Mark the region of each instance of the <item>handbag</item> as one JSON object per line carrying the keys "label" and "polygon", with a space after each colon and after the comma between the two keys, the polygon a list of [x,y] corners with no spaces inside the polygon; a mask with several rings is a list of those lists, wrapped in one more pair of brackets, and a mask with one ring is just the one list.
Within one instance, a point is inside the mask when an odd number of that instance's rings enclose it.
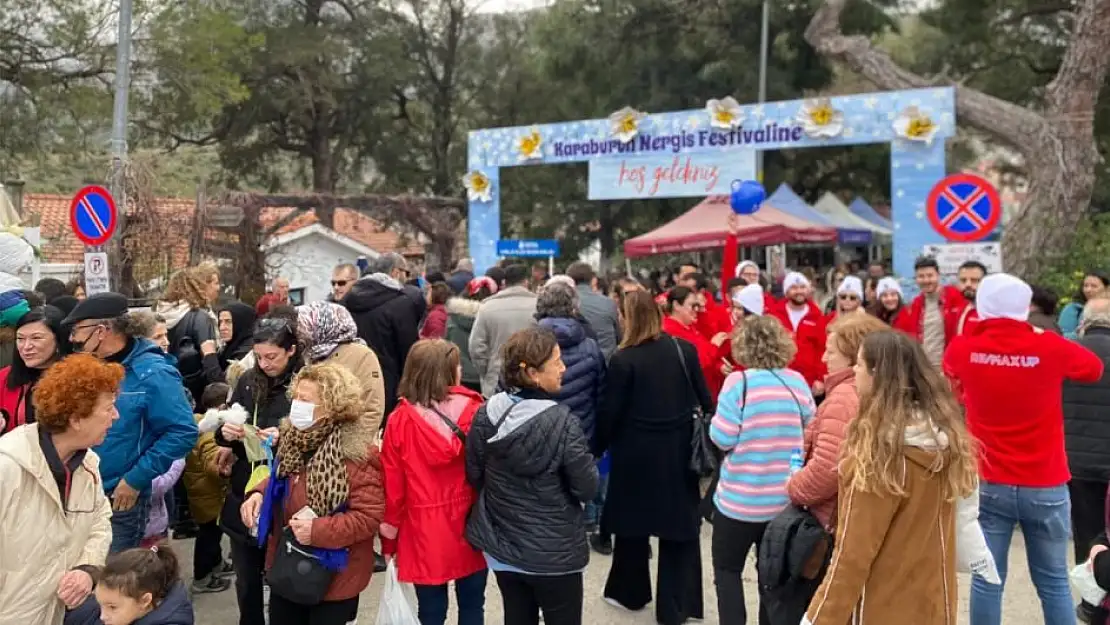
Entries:
{"label": "handbag", "polygon": [[[692,417],[693,425],[690,444],[691,450],[689,464],[689,469],[700,477],[710,477],[718,470],[719,462],[715,452],[715,447],[709,436],[708,423],[700,406],[695,399],[692,409]],[[679,358],[689,389],[696,399],[698,395],[691,376],[688,369],[686,359],[678,342],[672,337],[672,341],[678,354]]]}
{"label": "handbag", "polygon": [[[271,567],[265,576],[272,591],[287,601],[300,605],[313,606],[322,603],[336,574],[324,566],[321,560],[307,547],[298,542],[289,527],[284,527],[279,537]],[[278,526],[284,522],[284,494],[282,500],[276,507]]]}

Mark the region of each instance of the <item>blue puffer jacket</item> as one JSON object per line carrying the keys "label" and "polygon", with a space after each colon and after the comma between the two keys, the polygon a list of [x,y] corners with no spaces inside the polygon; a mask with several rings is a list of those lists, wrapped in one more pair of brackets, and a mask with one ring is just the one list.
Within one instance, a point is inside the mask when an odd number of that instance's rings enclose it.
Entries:
{"label": "blue puffer jacket", "polygon": [[561,389],[554,400],[564,405],[580,420],[584,434],[592,442],[598,404],[603,393],[606,370],[606,362],[595,339],[589,337],[586,326],[578,319],[568,318],[546,318],[539,321],[539,325],[552,331],[556,336],[566,370],[563,375]]}
{"label": "blue puffer jacket", "polygon": [[167,472],[174,461],[185,457],[197,443],[198,431],[182,379],[171,358],[149,340],[137,339],[131,352],[122,362],[125,372],[116,403],[119,418],[110,428],[104,441],[93,449],[101,459],[100,471],[106,493],[110,495],[122,478],[139,493],[149,493],[152,479]]}

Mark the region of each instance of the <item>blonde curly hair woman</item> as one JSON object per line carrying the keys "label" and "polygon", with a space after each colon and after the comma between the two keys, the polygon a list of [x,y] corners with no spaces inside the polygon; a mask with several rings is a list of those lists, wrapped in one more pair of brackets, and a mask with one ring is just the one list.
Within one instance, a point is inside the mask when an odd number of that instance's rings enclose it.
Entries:
{"label": "blonde curly hair woman", "polygon": [[[329,363],[301,368],[290,386],[292,401],[288,418],[282,422],[272,477],[258,485],[245,500],[240,511],[245,525],[256,528],[260,545],[267,547],[267,569],[271,571],[270,623],[274,625],[309,622],[342,624],[356,620],[360,594],[369,584],[374,565],[373,539],[384,515],[385,505],[382,467],[369,418],[364,418],[361,383],[347,368]],[[298,583],[283,584],[272,568],[277,550],[291,547],[309,551],[335,576],[317,596]],[[271,527],[276,512],[281,524]]]}
{"label": "blonde curly hair woman", "polygon": [[[714,492],[712,555],[717,590],[720,624],[728,625],[746,622],[742,576],[749,551],[757,547],[767,526],[789,503],[786,487],[794,454],[800,455],[805,427],[815,413],[815,403],[807,383],[799,372],[786,368],[798,351],[789,333],[775,317],[747,317],[732,343],[733,357],[745,370],[731,373],[725,381],[710,428],[710,438],[725,453]],[[766,608],[762,605],[760,622],[767,622]]]}
{"label": "blonde curly hair woman", "polygon": [[171,277],[161,300],[154,305],[152,312],[165,318],[169,344],[167,351],[177,359],[177,367],[195,401],[199,406],[204,389],[210,383],[224,380],[217,353],[217,320],[211,308],[219,297],[221,286],[218,266],[211,263],[202,263],[196,266],[180,270]]}

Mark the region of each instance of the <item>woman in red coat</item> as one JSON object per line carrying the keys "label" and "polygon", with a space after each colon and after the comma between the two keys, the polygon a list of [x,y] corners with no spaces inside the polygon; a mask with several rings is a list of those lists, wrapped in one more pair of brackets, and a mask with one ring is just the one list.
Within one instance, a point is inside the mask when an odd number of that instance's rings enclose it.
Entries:
{"label": "woman in red coat", "polygon": [[386,482],[386,513],[381,529],[384,556],[395,556],[399,580],[414,583],[421,624],[444,624],[448,610],[448,583],[455,582],[460,623],[481,623],[484,619],[484,596],[487,574],[485,558],[466,541],[464,534],[467,515],[475,498],[475,492],[467,483],[465,473],[465,439],[483,397],[460,385],[461,367],[459,347],[445,340],[422,340],[415,344],[408,355],[399,387],[400,401],[388,420],[381,452]]}
{"label": "woman in red coat", "polygon": [[879,281],[876,291],[877,300],[872,307],[872,314],[891,327],[916,337],[916,330],[913,325],[910,313],[903,300],[903,293],[900,286],[896,280],[888,276]]}
{"label": "woman in red coat", "polygon": [[662,331],[673,337],[683,339],[694,345],[698,354],[699,365],[705,377],[707,387],[714,399],[721,389],[724,379],[721,369],[722,362],[717,358],[718,349],[729,340],[729,334],[720,331],[709,340],[697,331],[696,323],[698,314],[704,310],[704,305],[698,301],[698,294],[686,287],[679,286],[672,289],[667,296],[667,314],[662,323]]}

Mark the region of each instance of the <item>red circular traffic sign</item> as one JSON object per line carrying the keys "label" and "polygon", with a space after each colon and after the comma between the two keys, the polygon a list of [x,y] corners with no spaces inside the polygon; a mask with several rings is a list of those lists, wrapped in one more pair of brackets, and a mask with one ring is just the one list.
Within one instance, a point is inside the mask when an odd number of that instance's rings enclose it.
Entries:
{"label": "red circular traffic sign", "polygon": [[77,238],[90,247],[102,245],[111,239],[115,231],[117,223],[117,210],[111,193],[102,186],[92,185],[83,188],[76,193],[71,202],[69,217],[71,228]]}
{"label": "red circular traffic sign", "polygon": [[971,174],[955,174],[946,177],[937,183],[928,194],[926,205],[927,216],[933,229],[950,241],[969,242],[981,240],[989,236],[1002,218],[1002,206],[998,192],[990,182],[979,176]]}

